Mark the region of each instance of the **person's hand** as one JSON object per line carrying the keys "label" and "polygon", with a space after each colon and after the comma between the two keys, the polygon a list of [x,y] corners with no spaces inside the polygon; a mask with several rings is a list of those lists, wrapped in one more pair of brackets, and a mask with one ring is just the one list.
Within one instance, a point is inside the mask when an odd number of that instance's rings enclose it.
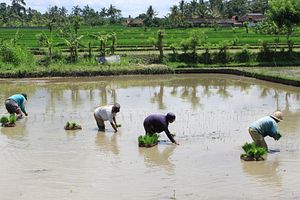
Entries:
{"label": "person's hand", "polygon": [[274,138],[277,142],[282,136],[280,133],[277,133]]}

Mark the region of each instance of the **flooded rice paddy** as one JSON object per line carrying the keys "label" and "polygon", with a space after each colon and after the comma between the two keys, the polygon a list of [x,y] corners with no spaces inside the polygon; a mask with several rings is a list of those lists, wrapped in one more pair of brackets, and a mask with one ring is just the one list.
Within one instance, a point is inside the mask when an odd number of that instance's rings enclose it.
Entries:
{"label": "flooded rice paddy", "polygon": [[[15,93],[24,92],[28,94],[27,110],[30,115],[18,122],[15,128],[0,128],[0,200],[68,199],[72,200],[125,199],[245,199],[300,199],[300,88],[291,87],[237,76],[210,74],[191,74],[189,75],[132,76],[111,77],[0,80],[0,89],[1,115],[7,114],[4,105],[5,99]],[[276,110],[283,110],[284,120],[277,125],[283,136],[278,142],[269,137],[265,139],[270,149],[281,150],[277,153],[269,154],[264,162],[245,162],[240,160],[241,146],[246,142],[252,142],[247,130],[250,123],[259,118],[271,113]],[[152,113],[167,113],[169,110],[177,115],[176,121],[169,126],[170,131],[175,133],[179,146],[163,141],[153,148],[138,148],[137,137],[144,133],[142,124],[145,117]],[[93,116],[93,110],[99,105],[109,104],[115,102],[121,103],[121,111],[117,116],[117,120],[122,126],[116,134],[107,122],[105,132],[98,132]],[[83,129],[76,131],[65,131],[63,127],[67,121],[74,121],[82,125]],[[160,134],[162,140],[168,140],[164,134]]]}

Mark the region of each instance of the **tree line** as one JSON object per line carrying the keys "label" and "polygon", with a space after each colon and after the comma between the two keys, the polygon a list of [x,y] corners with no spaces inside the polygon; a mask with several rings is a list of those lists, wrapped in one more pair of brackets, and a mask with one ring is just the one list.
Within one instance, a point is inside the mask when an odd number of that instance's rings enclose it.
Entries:
{"label": "tree line", "polygon": [[[64,7],[50,6],[44,14],[39,11],[28,7],[27,9],[25,0],[11,0],[11,4],[9,5],[5,3],[0,3],[0,26],[51,26],[53,24],[59,26],[70,18],[79,18],[82,24],[94,26],[110,23],[111,24],[121,24],[127,16],[122,16],[122,11],[111,4],[108,8],[104,7],[99,10],[94,9],[88,5],[81,8],[78,5],[73,7],[70,12]],[[141,13],[136,17],[142,19],[145,26],[162,26],[166,25],[181,26],[185,26],[185,18],[229,18],[233,16],[242,16],[249,12],[260,13],[265,13],[268,7],[268,0],[210,0],[206,1],[202,0],[198,0],[186,1],[182,0],[177,4],[171,6],[168,14],[161,18],[157,17],[158,13],[154,8],[153,5],[149,5],[145,13]]]}

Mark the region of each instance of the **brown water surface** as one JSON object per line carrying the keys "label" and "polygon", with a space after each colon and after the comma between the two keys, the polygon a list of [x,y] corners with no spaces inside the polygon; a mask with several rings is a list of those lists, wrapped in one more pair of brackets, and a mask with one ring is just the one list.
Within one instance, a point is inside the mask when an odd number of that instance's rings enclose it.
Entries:
{"label": "brown water surface", "polygon": [[[99,77],[89,78],[68,78],[0,80],[0,102],[4,102],[7,97],[15,93],[24,92],[28,93],[27,109],[29,116],[17,122],[17,126],[13,128],[0,128],[0,200],[9,200],[68,199],[72,200],[129,199],[214,199],[300,199],[300,88],[296,88],[237,76],[209,74],[192,74],[186,75]],[[247,130],[250,123],[259,118],[269,114],[278,109],[284,112],[284,121],[277,125],[283,136],[278,143],[271,138],[265,138],[270,149],[277,149],[281,151],[268,155],[265,162],[243,162],[239,157],[242,152],[241,146],[246,142],[252,142]],[[138,148],[137,137],[144,133],[142,122],[147,115],[153,113],[166,113],[170,110],[177,115],[176,121],[168,127],[175,133],[179,146],[164,141],[154,148]],[[121,111],[117,116],[117,120],[122,126],[116,134],[107,122],[106,132],[98,132],[92,113],[97,106],[106,104],[118,101],[121,105]],[[78,131],[66,131],[62,128],[67,121],[74,121],[82,125],[83,129]],[[7,114],[2,103],[0,114]],[[165,135],[161,133],[161,140],[168,140]]]}

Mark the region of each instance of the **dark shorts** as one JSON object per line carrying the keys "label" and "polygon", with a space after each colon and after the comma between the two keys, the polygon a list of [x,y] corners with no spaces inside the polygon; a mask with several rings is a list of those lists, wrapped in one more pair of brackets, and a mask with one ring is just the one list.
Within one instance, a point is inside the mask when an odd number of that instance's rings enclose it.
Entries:
{"label": "dark shorts", "polygon": [[20,113],[20,109],[16,102],[14,100],[8,99],[5,101],[5,106],[7,110],[10,114],[16,113],[18,114]]}
{"label": "dark shorts", "polygon": [[143,123],[143,124],[146,134],[152,134],[156,133],[155,128],[153,127],[154,126],[146,122]]}

